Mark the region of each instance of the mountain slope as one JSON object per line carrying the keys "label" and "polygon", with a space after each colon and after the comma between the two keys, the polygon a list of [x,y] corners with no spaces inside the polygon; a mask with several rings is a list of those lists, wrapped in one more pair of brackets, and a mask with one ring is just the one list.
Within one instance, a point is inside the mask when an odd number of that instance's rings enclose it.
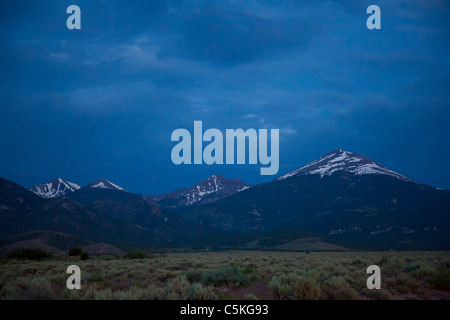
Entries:
{"label": "mountain slope", "polygon": [[351,152],[345,151],[342,149],[338,149],[323,156],[300,168],[286,174],[276,179],[277,181],[281,181],[293,177],[305,175],[318,174],[322,178],[325,176],[330,176],[336,173],[345,173],[351,175],[387,175],[401,180],[413,182],[414,181],[377,163],[363,156]]}
{"label": "mountain slope", "polygon": [[11,251],[20,248],[39,248],[47,252],[55,254],[60,254],[72,248],[90,245],[93,244],[83,239],[77,238],[70,235],[58,232],[46,231],[41,231],[36,231],[18,234],[11,237],[0,239],[0,256],[6,256]]}
{"label": "mountain slope", "polygon": [[297,230],[299,237],[304,235],[305,231],[313,235],[341,245],[353,247],[385,248],[396,245],[403,247],[422,245],[429,247],[450,246],[449,231],[450,191],[440,190],[421,184],[388,169],[364,157],[341,150],[337,150],[269,183],[257,185],[247,190],[209,204],[181,212],[182,216],[196,222],[220,228],[230,232],[276,232],[289,229],[291,241]]}
{"label": "mountain slope", "polygon": [[15,183],[6,179],[0,177],[0,238],[17,233],[25,232],[27,228],[22,225],[22,220],[25,220],[29,216],[31,217],[39,213],[42,207],[45,205],[46,201],[30,191]]}
{"label": "mountain slope", "polygon": [[252,186],[239,179],[225,179],[222,175],[218,174],[210,177],[190,188],[185,188],[177,190],[173,192],[149,197],[148,198],[153,201],[164,207],[175,207],[204,204],[209,203],[247,189]]}
{"label": "mountain slope", "polygon": [[77,203],[67,198],[49,199],[45,199],[41,198],[32,192],[6,179],[0,178],[0,238],[4,238],[16,234],[39,230],[47,230],[67,233],[73,236],[91,239],[109,238],[112,232],[117,229],[117,225],[111,218],[103,216],[89,210]]}
{"label": "mountain slope", "polygon": [[114,188],[92,187],[93,183],[69,195],[69,198],[89,210],[113,219],[120,225],[121,232],[118,236],[120,240],[125,242],[158,243],[171,243],[197,237],[202,233],[202,228],[195,223],[188,221],[172,212],[168,211],[141,195],[127,192],[120,189]]}
{"label": "mountain slope", "polygon": [[64,196],[81,188],[77,184],[58,178],[46,183],[38,185],[29,190],[43,198],[56,198]]}

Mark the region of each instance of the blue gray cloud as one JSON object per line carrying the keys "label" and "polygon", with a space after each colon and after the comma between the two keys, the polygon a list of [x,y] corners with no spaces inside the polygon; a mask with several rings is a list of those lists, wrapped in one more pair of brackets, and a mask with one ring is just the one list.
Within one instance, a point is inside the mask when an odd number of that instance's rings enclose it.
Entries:
{"label": "blue gray cloud", "polygon": [[[153,194],[191,185],[209,175],[219,172],[232,178],[239,177],[251,183],[266,181],[259,173],[259,166],[174,166],[170,160],[170,132],[181,127],[191,129],[194,120],[202,120],[205,127],[225,128],[280,128],[280,173],[294,169],[329,151],[341,147],[363,154],[415,179],[440,187],[450,188],[449,153],[449,100],[447,92],[450,82],[448,2],[442,1],[378,1],[382,11],[382,30],[370,31],[365,27],[367,1],[220,1],[58,1],[32,2],[19,0],[0,2],[0,77],[2,84],[0,88],[0,174],[28,187],[59,176],[81,184],[105,177],[132,191]],[[82,31],[68,31],[65,27],[65,10],[69,4],[78,4],[82,10]]]}

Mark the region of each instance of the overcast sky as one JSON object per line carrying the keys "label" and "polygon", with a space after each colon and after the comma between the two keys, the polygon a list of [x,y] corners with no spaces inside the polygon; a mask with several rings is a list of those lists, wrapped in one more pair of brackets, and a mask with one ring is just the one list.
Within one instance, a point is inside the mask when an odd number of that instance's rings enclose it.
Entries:
{"label": "overcast sky", "polygon": [[[253,183],[265,182],[303,165],[328,152],[340,148],[363,155],[411,178],[437,187],[450,189],[450,20],[450,2],[442,0],[332,1],[88,1],[0,1],[0,175],[28,187],[60,177],[82,185],[104,177],[132,192],[155,194],[193,185],[215,173]],[[260,176],[260,165],[173,165],[170,155],[174,143],[170,141],[172,131],[178,128],[193,130],[193,120],[202,120],[204,128],[280,129],[280,169],[277,176]],[[366,29],[366,9],[371,3],[381,6],[382,30]],[[68,30],[66,8],[73,3],[81,7],[82,30]]]}

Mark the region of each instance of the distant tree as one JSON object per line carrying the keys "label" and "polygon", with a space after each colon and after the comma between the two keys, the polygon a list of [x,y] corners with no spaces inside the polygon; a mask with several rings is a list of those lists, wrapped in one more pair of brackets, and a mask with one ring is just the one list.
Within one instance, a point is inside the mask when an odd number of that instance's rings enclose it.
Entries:
{"label": "distant tree", "polygon": [[82,249],[80,248],[71,248],[69,251],[69,256],[80,256],[82,253]]}
{"label": "distant tree", "polygon": [[14,250],[9,253],[9,257],[10,259],[29,260],[39,260],[52,257],[52,254],[46,252],[40,249],[26,248],[21,248]]}
{"label": "distant tree", "polygon": [[88,260],[89,258],[89,254],[85,252],[82,252],[80,257],[82,261],[83,260]]}
{"label": "distant tree", "polygon": [[132,252],[128,252],[125,256],[125,259],[147,259],[152,258],[152,256],[145,252],[141,251],[130,251]]}

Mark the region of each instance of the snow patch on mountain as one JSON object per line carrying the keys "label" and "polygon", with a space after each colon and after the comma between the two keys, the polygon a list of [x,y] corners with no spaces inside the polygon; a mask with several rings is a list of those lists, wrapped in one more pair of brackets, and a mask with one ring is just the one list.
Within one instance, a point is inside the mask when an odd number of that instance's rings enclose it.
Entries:
{"label": "snow patch on mountain", "polygon": [[101,179],[89,185],[90,188],[110,189],[113,190],[126,191],[126,190],[119,186],[107,180],[103,179]]}
{"label": "snow patch on mountain", "polygon": [[322,178],[325,176],[330,176],[337,172],[343,172],[354,175],[388,175],[405,181],[416,182],[408,178],[381,165],[365,157],[358,155],[357,154],[339,149],[323,156],[300,168],[286,174],[276,179],[277,181],[281,181],[293,176],[310,175],[318,174]]}
{"label": "snow patch on mountain", "polygon": [[223,184],[218,182],[218,178],[215,174],[205,181],[191,188],[188,193],[184,194],[187,199],[187,204],[190,205],[194,204],[202,200],[206,196],[215,193],[219,192],[224,187]]}
{"label": "snow patch on mountain", "polygon": [[80,186],[74,183],[66,181],[60,178],[48,182],[29,189],[34,193],[43,198],[57,198],[80,189]]}
{"label": "snow patch on mountain", "polygon": [[152,197],[151,198],[152,201],[156,202],[172,200],[171,206],[175,206],[192,205],[207,202],[212,202],[219,199],[247,189],[251,186],[239,179],[225,179],[222,175],[218,174],[210,177],[189,188],[180,189],[173,192]]}

